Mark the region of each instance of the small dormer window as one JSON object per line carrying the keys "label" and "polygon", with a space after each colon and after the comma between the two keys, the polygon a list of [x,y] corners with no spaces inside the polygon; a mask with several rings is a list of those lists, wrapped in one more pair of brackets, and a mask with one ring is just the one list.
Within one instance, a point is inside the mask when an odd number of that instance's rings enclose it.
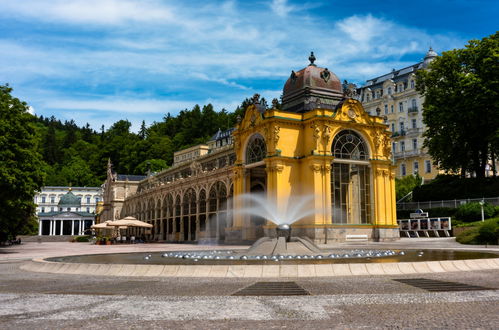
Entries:
{"label": "small dormer window", "polygon": [[411,80],[410,83],[411,88],[415,88],[415,81],[413,80]]}
{"label": "small dormer window", "polygon": [[390,87],[388,87],[387,92],[388,95],[391,95],[392,93],[392,88]]}

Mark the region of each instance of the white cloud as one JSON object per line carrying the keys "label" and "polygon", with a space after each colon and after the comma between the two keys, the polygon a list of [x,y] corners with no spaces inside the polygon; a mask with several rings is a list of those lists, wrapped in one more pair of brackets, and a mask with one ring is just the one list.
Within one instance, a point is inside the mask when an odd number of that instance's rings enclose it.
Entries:
{"label": "white cloud", "polygon": [[16,15],[25,16],[45,21],[52,21],[69,23],[74,24],[83,24],[87,23],[108,25],[117,24],[121,24],[127,22],[143,22],[160,21],[169,22],[173,21],[175,16],[171,9],[156,1],[144,0],[139,2],[130,0],[62,0],[44,1],[24,0],[22,1],[2,1],[2,9],[4,13],[8,13]]}
{"label": "white cloud", "polygon": [[289,5],[286,0],[273,0],[270,6],[273,11],[279,16],[283,17],[288,15],[294,8],[294,7]]}
{"label": "white cloud", "polygon": [[35,106],[38,113],[46,115],[49,108],[61,114],[105,115],[108,121],[120,119],[120,115],[150,117],[155,115],[159,121],[164,113],[211,102],[232,111],[244,98],[258,92],[268,100],[280,96],[282,85],[292,70],[299,70],[308,64],[307,58],[311,50],[315,51],[318,65],[327,67],[343,79],[361,82],[390,70],[411,64],[402,58],[416,54],[424,55],[430,41],[439,50],[452,48],[464,44],[462,40],[453,36],[435,35],[372,15],[355,15],[335,21],[312,15],[306,10],[313,5],[276,0],[269,4],[257,2],[250,6],[240,1],[210,2],[206,3],[126,0],[22,1],[0,1],[0,19],[7,19],[40,27],[26,33],[17,32],[14,38],[7,33],[0,37],[0,63],[9,63],[0,67],[0,77],[19,90],[45,89],[44,93],[28,94],[23,91],[24,99]]}
{"label": "white cloud", "polygon": [[53,109],[66,110],[99,111],[115,112],[124,114],[129,113],[133,114],[138,113],[149,114],[153,113],[160,114],[165,114],[172,111],[177,112],[182,109],[192,107],[192,102],[188,101],[175,101],[152,99],[141,100],[141,99],[106,98],[91,100],[87,99],[83,100],[77,99],[66,99],[62,99],[50,100],[43,104],[45,107]]}

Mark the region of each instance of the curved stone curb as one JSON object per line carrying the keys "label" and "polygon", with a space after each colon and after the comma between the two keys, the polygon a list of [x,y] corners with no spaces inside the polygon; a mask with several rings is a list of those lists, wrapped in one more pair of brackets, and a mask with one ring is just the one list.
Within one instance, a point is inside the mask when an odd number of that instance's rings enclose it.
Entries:
{"label": "curved stone curb", "polygon": [[29,271],[61,274],[148,277],[208,277],[221,278],[228,277],[239,278],[243,277],[252,278],[324,277],[343,276],[397,275],[450,272],[463,271],[499,269],[499,258],[489,259],[454,260],[418,262],[384,263],[373,263],[363,264],[359,263],[343,264],[278,265],[142,265],[120,264],[88,264],[53,262],[42,259],[35,259],[21,266],[21,269]]}

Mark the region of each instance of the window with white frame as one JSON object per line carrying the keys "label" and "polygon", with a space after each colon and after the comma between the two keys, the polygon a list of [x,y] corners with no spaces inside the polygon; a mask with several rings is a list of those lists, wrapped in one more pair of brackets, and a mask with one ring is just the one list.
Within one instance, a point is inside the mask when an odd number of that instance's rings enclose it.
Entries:
{"label": "window with white frame", "polygon": [[418,174],[419,172],[419,162],[417,161],[415,161],[413,165],[413,170],[414,174]]}
{"label": "window with white frame", "polygon": [[406,166],[405,164],[401,164],[401,176],[405,176],[406,174]]}
{"label": "window with white frame", "polygon": [[399,102],[399,112],[403,112],[403,102]]}
{"label": "window with white frame", "polygon": [[412,128],[415,129],[417,128],[417,120],[416,119],[412,119]]}
{"label": "window with white frame", "polygon": [[411,80],[410,83],[411,88],[415,88],[415,81],[413,80]]}
{"label": "window with white frame", "polygon": [[432,168],[431,163],[431,161],[429,160],[425,160],[425,172],[427,173],[431,173]]}
{"label": "window with white frame", "polygon": [[418,148],[418,143],[417,139],[413,139],[412,142],[413,150],[417,150]]}
{"label": "window with white frame", "polygon": [[388,105],[385,104],[384,107],[384,113],[387,114],[388,114]]}
{"label": "window with white frame", "polygon": [[402,152],[406,151],[405,150],[405,141],[401,141],[400,144],[401,153]]}

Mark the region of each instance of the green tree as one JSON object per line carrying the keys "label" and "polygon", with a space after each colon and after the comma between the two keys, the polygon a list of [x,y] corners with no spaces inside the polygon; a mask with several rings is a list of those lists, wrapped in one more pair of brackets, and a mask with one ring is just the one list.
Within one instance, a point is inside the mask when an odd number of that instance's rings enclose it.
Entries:
{"label": "green tree", "polygon": [[167,169],[168,167],[165,160],[161,159],[149,159],[140,163],[137,167],[135,172],[139,174],[143,175],[147,174],[148,171],[154,172],[158,172],[164,169]]}
{"label": "green tree", "polygon": [[86,162],[77,156],[74,156],[69,162],[65,164],[61,167],[59,176],[65,181],[63,185],[82,186],[97,186],[101,184],[100,180],[93,174],[90,168]]}
{"label": "green tree", "polygon": [[147,132],[147,128],[145,122],[145,120],[143,120],[141,124],[141,126],[138,134],[139,136],[142,140],[146,139],[148,133]]}
{"label": "green tree", "polygon": [[[409,175],[402,178],[397,178],[395,179],[396,197],[397,201],[405,197],[417,187],[421,185],[422,184],[422,180],[420,176],[418,175]],[[408,201],[411,199],[407,199],[404,201]]]}
{"label": "green tree", "polygon": [[40,189],[43,184],[44,177],[42,156],[37,150],[39,141],[34,126],[34,117],[28,113],[28,107],[26,103],[19,100],[11,95],[12,89],[8,85],[0,87],[0,241],[3,241],[22,232],[24,228],[32,223],[34,218],[35,205],[33,199],[36,191]]}
{"label": "green tree", "polygon": [[499,138],[499,31],[492,35],[481,40],[471,40],[464,49],[457,49],[445,52],[434,60],[429,66],[429,70],[421,70],[417,72],[417,90],[425,96],[423,118],[428,129],[425,133],[425,145],[433,158],[437,161],[440,168],[449,172],[460,172],[462,176],[467,172],[474,172],[477,177],[484,177],[486,164],[490,160],[494,161],[498,151]]}

